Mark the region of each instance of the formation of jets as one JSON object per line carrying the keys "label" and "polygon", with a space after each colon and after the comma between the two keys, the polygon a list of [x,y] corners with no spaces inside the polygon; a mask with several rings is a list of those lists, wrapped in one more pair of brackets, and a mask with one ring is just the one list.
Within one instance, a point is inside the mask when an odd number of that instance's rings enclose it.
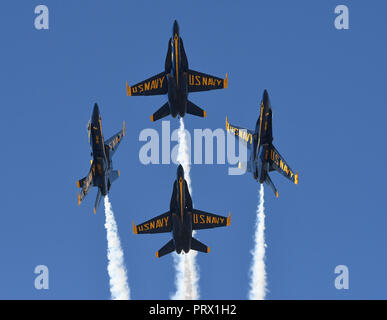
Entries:
{"label": "formation of jets", "polygon": [[[228,78],[227,73],[224,79],[189,69],[187,58],[179,31],[179,25],[175,19],[172,30],[172,36],[169,40],[164,72],[158,74],[134,85],[130,86],[126,82],[127,96],[168,95],[168,101],[150,117],[153,122],[169,115],[174,116],[184,117],[186,113],[201,117],[206,117],[206,112],[188,99],[188,93],[194,92],[228,88]],[[196,239],[192,235],[193,230],[229,226],[231,222],[231,214],[226,217],[203,211],[193,208],[191,196],[184,175],[184,169],[180,164],[177,169],[177,178],[174,182],[169,211],[138,225],[133,224],[133,233],[138,234],[172,233],[172,239],[156,252],[156,257],[161,257],[175,251],[179,254],[183,252],[188,253],[190,249],[206,253],[210,252],[209,247]],[[239,166],[245,168],[260,183],[267,183],[278,199],[278,192],[270,177],[268,172],[277,171],[296,184],[298,184],[298,172],[293,171],[284,159],[273,145],[272,122],[272,109],[268,93],[265,89],[260,106],[258,119],[254,131],[230,124],[226,116],[226,130],[245,142],[250,152],[250,159],[245,163],[239,163]],[[78,205],[82,202],[92,186],[98,187],[94,210],[95,214],[102,196],[106,196],[110,190],[112,182],[116,180],[121,173],[117,170],[113,170],[112,158],[125,134],[125,122],[122,130],[104,142],[102,131],[101,115],[95,103],[91,119],[88,124],[89,139],[92,152],[91,166],[87,176],[77,181],[77,187],[81,189],[78,195]]]}

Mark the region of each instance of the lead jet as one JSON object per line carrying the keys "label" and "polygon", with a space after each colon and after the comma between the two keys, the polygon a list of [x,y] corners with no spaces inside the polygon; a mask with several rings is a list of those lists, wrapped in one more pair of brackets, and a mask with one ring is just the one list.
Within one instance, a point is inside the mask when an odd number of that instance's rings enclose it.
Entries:
{"label": "lead jet", "polygon": [[180,164],[177,170],[177,180],[174,182],[172,195],[170,203],[170,210],[165,213],[138,225],[133,224],[133,232],[136,234],[149,234],[173,232],[173,238],[156,253],[156,257],[159,258],[174,251],[179,254],[183,251],[187,254],[190,249],[206,253],[210,253],[210,248],[193,237],[191,231],[196,230],[227,226],[231,224],[231,213],[228,218],[214,214],[198,210],[193,208],[192,200],[185,180],[183,167]]}
{"label": "lead jet", "polygon": [[249,150],[251,150],[250,155],[250,160],[246,163],[239,163],[239,167],[245,169],[253,174],[254,179],[259,181],[261,184],[265,182],[273,191],[278,199],[278,192],[269,175],[269,172],[273,171],[277,171],[296,184],[298,184],[298,172],[295,174],[294,172],[279,153],[272,143],[273,139],[272,130],[272,109],[268,93],[265,89],[260,106],[260,114],[256,123],[256,126],[254,131],[229,124],[226,116],[226,130],[246,142]]}
{"label": "lead jet", "polygon": [[103,137],[100,112],[97,104],[95,103],[91,119],[88,124],[89,141],[91,146],[93,159],[91,161],[91,166],[87,176],[77,182],[77,187],[81,189],[79,194],[78,192],[78,206],[82,202],[92,186],[98,187],[98,191],[94,207],[94,214],[95,214],[100,202],[101,196],[106,196],[109,192],[112,183],[120,176],[120,172],[117,170],[113,170],[112,157],[117,149],[122,139],[125,135],[125,121],[123,124],[123,129],[115,135],[105,141]]}
{"label": "lead jet", "polygon": [[175,19],[173,26],[172,36],[169,40],[167,54],[165,62],[165,71],[158,74],[135,85],[131,86],[126,83],[128,96],[140,96],[161,95],[168,94],[168,101],[157,111],[151,117],[151,121],[155,121],[172,114],[174,118],[178,115],[183,118],[186,113],[201,117],[206,117],[206,112],[192,102],[188,100],[188,93],[209,90],[227,88],[228,84],[228,80],[227,73],[225,79],[202,73],[189,69],[187,57],[184,48],[183,41],[179,34],[179,25]]}

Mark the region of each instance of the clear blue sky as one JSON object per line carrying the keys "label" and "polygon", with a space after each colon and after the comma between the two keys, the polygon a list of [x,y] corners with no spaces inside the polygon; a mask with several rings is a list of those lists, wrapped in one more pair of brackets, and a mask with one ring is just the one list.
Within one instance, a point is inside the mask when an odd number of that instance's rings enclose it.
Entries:
{"label": "clear blue sky", "polygon": [[[185,117],[186,127],[192,132],[194,128],[224,128],[226,114],[232,123],[253,128],[258,114],[258,104],[265,87],[269,92],[273,107],[274,144],[293,169],[300,171],[300,184],[295,186],[278,174],[271,174],[280,194],[278,201],[267,187],[265,196],[268,290],[267,299],[310,299],[387,298],[386,215],[385,192],[387,151],[385,147],[386,125],[386,3],[379,1],[221,1],[63,1],[7,1],[2,4],[0,16],[0,90],[2,153],[0,248],[0,299],[110,299],[108,280],[103,204],[94,217],[92,211],[96,190],[92,191],[81,206],[77,207],[76,180],[87,174],[90,156],[86,127],[94,102],[99,102],[106,139],[121,129],[123,119],[127,124],[127,134],[114,158],[114,166],[121,171],[121,178],[113,184],[110,195],[120,234],[133,299],[168,299],[175,290],[174,281],[175,274],[172,256],[156,259],[154,253],[170,239],[170,235],[136,236],[132,234],[131,221],[140,222],[167,211],[176,170],[176,165],[141,165],[137,155],[143,143],[138,141],[139,132],[146,127],[161,130],[161,122],[151,123],[148,117],[166,101],[166,97],[126,97],[125,82],[135,83],[162,71],[173,21],[177,18],[191,68],[218,76],[229,75],[229,89],[191,94],[190,99],[207,110],[207,119]],[[227,165],[194,165],[191,170],[194,203],[197,208],[225,215],[232,210],[231,228],[199,231],[198,238],[212,248],[211,254],[198,254],[201,299],[243,299],[247,298],[258,186],[251,176],[227,176]],[[45,3],[50,11],[50,30],[37,32],[34,27],[34,7]],[[334,28],[334,7],[340,4],[348,4],[350,16],[350,30],[339,31]],[[50,269],[50,290],[34,289],[34,267],[42,263]],[[334,267],[343,263],[349,267],[350,290],[335,290]],[[178,127],[178,120],[170,118],[172,130]]]}

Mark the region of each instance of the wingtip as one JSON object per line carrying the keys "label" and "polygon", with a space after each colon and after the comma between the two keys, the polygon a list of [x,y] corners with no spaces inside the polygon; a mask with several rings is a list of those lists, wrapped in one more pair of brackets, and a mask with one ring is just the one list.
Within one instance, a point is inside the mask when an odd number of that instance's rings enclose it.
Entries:
{"label": "wingtip", "polygon": [[207,114],[207,113],[204,109],[203,111],[203,117],[206,118]]}
{"label": "wingtip", "polygon": [[226,76],[223,83],[225,85],[222,87],[227,88],[228,88],[228,75],[226,72]]}
{"label": "wingtip", "polygon": [[297,186],[298,182],[299,174],[297,170],[297,174],[295,176],[294,182]]}
{"label": "wingtip", "polygon": [[77,193],[78,205],[79,206],[81,202],[80,200],[80,196],[79,193]]}
{"label": "wingtip", "polygon": [[150,118],[151,122],[154,122],[154,115],[152,114]]}
{"label": "wingtip", "polygon": [[229,215],[227,219],[227,224],[225,225],[230,226],[231,222],[231,212],[229,212]]}
{"label": "wingtip", "polygon": [[134,223],[133,221],[133,232],[134,234],[138,234],[137,227]]}
{"label": "wingtip", "polygon": [[210,253],[210,247],[207,246],[207,253]]}
{"label": "wingtip", "polygon": [[131,86],[128,85],[128,82],[126,82],[127,96],[131,96]]}
{"label": "wingtip", "polygon": [[156,258],[159,258],[159,251],[157,251],[156,254]]}
{"label": "wingtip", "polygon": [[125,121],[123,121],[123,136],[125,136]]}

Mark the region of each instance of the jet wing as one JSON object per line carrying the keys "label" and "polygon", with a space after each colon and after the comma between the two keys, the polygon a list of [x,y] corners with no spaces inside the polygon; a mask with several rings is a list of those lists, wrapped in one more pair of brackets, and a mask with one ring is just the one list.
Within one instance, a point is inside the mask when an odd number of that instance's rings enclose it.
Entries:
{"label": "jet wing", "polygon": [[296,184],[298,184],[298,173],[299,172],[295,173],[294,172],[279,153],[273,145],[270,150],[269,165],[270,165],[269,170],[270,171],[274,171],[274,170],[280,173],[287,178]]}
{"label": "jet wing", "polygon": [[193,209],[192,220],[192,226],[193,230],[206,229],[218,227],[229,226],[231,222],[231,213],[228,218],[218,215],[210,213],[195,209]]}
{"label": "jet wing", "polygon": [[93,185],[93,174],[92,172],[93,164],[90,168],[89,173],[87,176],[78,181],[77,182],[77,187],[80,188],[81,188],[80,193],[78,193],[78,206],[81,203],[90,190],[90,189]]}
{"label": "jet wing", "polygon": [[232,125],[228,122],[227,117],[226,118],[226,128],[227,132],[228,132],[243,140],[243,141],[247,143],[248,148],[250,149],[253,143],[253,137],[255,133],[251,130]]}
{"label": "jet wing", "polygon": [[133,86],[129,86],[128,83],[126,84],[127,88],[127,96],[142,96],[157,95],[161,95],[166,94],[168,90],[167,87],[166,75],[165,72],[162,72]]}
{"label": "jet wing", "polygon": [[104,142],[105,146],[108,146],[110,150],[110,153],[112,156],[117,149],[122,139],[125,135],[125,121],[123,124],[123,129],[115,135],[108,139]]}
{"label": "jet wing", "polygon": [[137,225],[136,226],[133,222],[133,233],[137,234],[158,233],[164,233],[171,232],[172,230],[172,226],[171,215],[169,211],[165,213],[149,220],[141,224]]}
{"label": "jet wing", "polygon": [[226,73],[226,79],[224,79],[196,71],[192,70],[188,70],[188,91],[191,92],[207,91],[210,90],[228,88],[228,77]]}

